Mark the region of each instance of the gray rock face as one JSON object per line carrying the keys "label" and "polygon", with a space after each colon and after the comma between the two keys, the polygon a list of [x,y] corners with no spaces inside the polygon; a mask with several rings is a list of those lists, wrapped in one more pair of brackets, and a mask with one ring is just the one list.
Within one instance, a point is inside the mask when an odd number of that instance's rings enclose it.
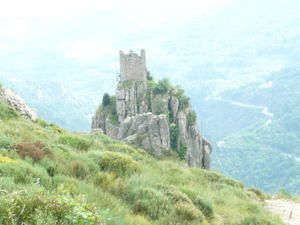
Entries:
{"label": "gray rock face", "polygon": [[[188,99],[182,100],[182,95],[170,92],[165,92],[160,89],[159,92],[154,93],[152,89],[147,89],[147,80],[145,80],[145,74],[141,72],[139,67],[136,71],[130,63],[130,72],[121,68],[121,80],[116,91],[116,104],[115,106],[118,124],[112,122],[111,115],[104,111],[98,111],[93,118],[92,127],[92,131],[100,131],[113,138],[125,141],[143,148],[153,154],[159,156],[163,155],[169,151],[173,150],[178,152],[179,156],[186,159],[187,163],[190,167],[197,167],[209,169],[210,165],[210,156],[212,149],[208,141],[203,138],[196,125],[196,119],[193,115]],[[140,78],[131,80],[132,76],[141,76]],[[121,66],[122,64],[122,58],[124,54],[121,58]]]}
{"label": "gray rock face", "polygon": [[6,102],[6,103],[17,111],[24,117],[33,121],[34,121],[38,118],[35,112],[28,106],[25,103],[22,99],[21,97],[20,97],[15,93],[11,90],[6,88],[0,88],[0,101]]}
{"label": "gray rock face", "polygon": [[133,116],[137,114],[147,112],[148,108],[146,103],[146,99],[147,85],[145,82],[131,81],[126,81],[124,82],[119,84],[119,85],[116,91],[116,107],[118,116],[118,120],[121,121],[127,117]]}
{"label": "gray rock face", "polygon": [[119,135],[119,139],[124,140],[130,143],[134,143],[143,148],[158,156],[163,155],[163,153],[169,150],[170,146],[170,134],[167,117],[164,115],[155,115],[150,112],[142,114],[139,114],[133,117],[128,117],[121,123]]}

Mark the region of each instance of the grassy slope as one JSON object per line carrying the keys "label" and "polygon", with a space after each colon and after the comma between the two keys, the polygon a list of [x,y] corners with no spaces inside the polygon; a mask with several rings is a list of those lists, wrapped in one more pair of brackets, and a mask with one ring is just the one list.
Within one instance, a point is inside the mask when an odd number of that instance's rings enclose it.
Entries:
{"label": "grassy slope", "polygon": [[[156,159],[141,150],[124,144],[101,135],[72,134],[54,125],[50,125],[42,121],[34,123],[23,119],[5,105],[0,102],[0,224],[19,224],[23,222],[30,224],[119,224],[145,225],[158,224],[164,225],[185,224],[261,225],[282,224],[266,212],[254,191],[246,191],[240,183],[226,178],[221,175],[211,171],[187,168],[183,162],[173,158]],[[23,159],[19,156],[21,152],[31,156]]]}

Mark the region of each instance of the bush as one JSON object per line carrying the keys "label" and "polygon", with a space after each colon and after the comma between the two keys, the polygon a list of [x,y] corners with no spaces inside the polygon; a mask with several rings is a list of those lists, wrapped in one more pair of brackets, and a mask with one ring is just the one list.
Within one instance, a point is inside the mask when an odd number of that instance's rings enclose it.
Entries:
{"label": "bush", "polygon": [[71,134],[67,135],[62,135],[58,140],[59,143],[62,144],[67,145],[75,149],[84,151],[88,151],[92,144],[92,142],[86,138]]}
{"label": "bush", "polygon": [[55,124],[54,123],[50,123],[50,124],[43,120],[44,119],[39,118],[34,122],[44,128],[49,128],[55,132],[59,133],[63,133],[64,131],[64,130]]}
{"label": "bush", "polygon": [[72,161],[71,166],[71,172],[72,176],[73,176],[79,179],[83,179],[87,177],[89,174],[89,170],[86,164],[83,162],[79,160],[74,160],[76,161]]}
{"label": "bush", "polygon": [[192,204],[187,203],[183,202],[179,203],[178,203],[175,205],[176,213],[181,219],[181,220],[186,221],[193,221],[195,220],[200,222],[204,220],[203,216],[200,210],[197,208]]}
{"label": "bush", "polygon": [[0,224],[6,225],[17,224],[37,224],[37,221],[47,221],[47,224],[62,224],[69,225],[73,224],[84,225],[104,225],[100,216],[96,211],[93,205],[88,204],[82,196],[73,197],[68,193],[64,191],[55,193],[48,192],[41,190],[36,191],[20,192],[7,195],[2,201],[3,207],[0,208]]}
{"label": "bush", "polygon": [[188,125],[191,126],[196,125],[197,117],[197,115],[195,111],[190,111],[188,114],[187,119]]}
{"label": "bush", "polygon": [[45,169],[41,167],[36,164],[33,166],[28,163],[25,161],[15,161],[15,163],[0,163],[0,173],[2,177],[11,177],[17,185],[18,184],[33,184],[35,183],[40,184],[44,186],[50,186],[51,182],[50,178],[47,173]]}
{"label": "bush", "polygon": [[172,90],[172,94],[176,97],[178,98],[179,102],[179,109],[182,110],[187,109],[185,108],[189,107],[189,101],[190,101],[189,97],[186,96],[183,89],[179,86],[178,86]]}
{"label": "bush", "polygon": [[40,125],[40,126],[45,128],[49,126],[49,124],[44,120],[40,118],[36,119],[35,123]]}
{"label": "bush", "polygon": [[18,113],[12,108],[10,107],[6,104],[0,101],[0,119],[3,120],[13,119],[18,117]]}
{"label": "bush", "polygon": [[171,87],[170,81],[167,79],[163,79],[159,81],[158,82],[153,88],[153,93],[154,95],[158,95],[167,94]]}
{"label": "bush", "polygon": [[212,219],[214,215],[214,212],[213,207],[211,203],[200,196],[197,196],[195,200],[193,201],[195,206],[199,209],[201,210],[201,211],[207,219]]}
{"label": "bush", "polygon": [[175,125],[177,124],[172,123],[170,126],[170,144],[172,149],[176,151],[178,146],[179,130],[177,126]]}
{"label": "bush", "polygon": [[180,142],[179,147],[179,149],[177,149],[178,154],[180,159],[184,160],[186,158],[187,150],[187,145],[184,144]]}
{"label": "bush", "polygon": [[132,193],[134,194],[133,208],[136,213],[140,213],[152,219],[158,219],[159,217],[167,215],[171,210],[171,203],[167,197],[161,192],[151,188],[142,188],[144,189],[139,189],[136,193]]}
{"label": "bush", "polygon": [[171,187],[172,188],[167,188],[164,192],[166,196],[168,196],[171,201],[175,204],[178,203],[182,203],[184,202],[189,204],[193,204],[191,200],[187,195],[176,189]]}
{"label": "bush", "polygon": [[105,146],[107,150],[115,152],[119,152],[129,154],[135,154],[139,152],[134,148],[130,146],[123,143],[111,143]]}
{"label": "bush", "polygon": [[284,189],[280,189],[278,195],[277,193],[277,197],[285,198],[286,199],[291,199],[292,198],[291,194],[287,193],[289,192]]}
{"label": "bush", "polygon": [[264,201],[266,198],[265,194],[261,191],[258,189],[254,188],[250,188],[249,187],[248,192],[252,192],[253,193],[262,201]]}
{"label": "bush", "polygon": [[227,178],[216,172],[210,171],[205,172],[207,173],[201,174],[205,176],[205,179],[212,183],[218,183],[224,185],[224,184],[230,186],[240,188],[244,188],[243,184],[238,181],[231,179]]}
{"label": "bush", "polygon": [[112,173],[100,172],[96,174],[96,175],[94,178],[94,183],[95,185],[100,187],[105,191],[107,191],[115,195],[121,195],[127,193],[127,184],[119,177]]}
{"label": "bush", "polygon": [[130,157],[124,154],[115,152],[104,152],[101,157],[99,164],[102,170],[112,172],[119,176],[123,176],[130,175],[141,170],[139,164]]}
{"label": "bush", "polygon": [[1,148],[4,149],[9,149],[11,147],[12,143],[12,142],[11,138],[6,135],[2,133],[0,133],[0,150]]}
{"label": "bush", "polygon": [[41,142],[29,143],[24,142],[26,143],[21,143],[15,146],[15,147],[17,150],[18,155],[22,158],[28,157],[32,158],[34,162],[37,162],[41,160],[46,156],[50,156],[51,154],[50,150]]}
{"label": "bush", "polygon": [[108,93],[105,93],[102,99],[102,106],[105,107],[111,104],[111,102],[110,97]]}
{"label": "bush", "polygon": [[148,81],[152,81],[153,79],[153,78],[149,71],[147,71],[147,79]]}

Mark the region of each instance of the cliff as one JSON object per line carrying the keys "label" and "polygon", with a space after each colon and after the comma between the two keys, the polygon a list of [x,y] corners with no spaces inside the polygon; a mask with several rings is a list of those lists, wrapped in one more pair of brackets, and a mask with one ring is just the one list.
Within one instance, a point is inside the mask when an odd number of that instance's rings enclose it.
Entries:
{"label": "cliff", "polygon": [[[176,152],[180,158],[185,159],[190,167],[199,167],[208,169],[210,166],[210,156],[212,149],[208,141],[203,138],[197,127],[197,119],[196,114],[192,109],[189,99],[181,88],[177,86],[172,86],[168,80],[154,81],[148,72],[148,76],[144,77],[146,67],[141,67],[141,62],[145,63],[145,54],[142,50],[141,57],[131,51],[128,55],[121,52],[120,56],[121,66],[121,75],[115,96],[109,96],[107,93],[103,98],[102,103],[92,120],[92,131],[100,131],[109,136],[116,139],[125,141],[143,148],[155,155],[159,156],[167,154],[172,150]],[[138,70],[134,71],[135,65],[138,65]],[[139,78],[136,77],[140,74]]]}
{"label": "cliff", "polygon": [[24,117],[33,121],[37,120],[37,116],[35,112],[28,106],[26,104],[21,97],[11,90],[7,88],[4,88],[0,87],[0,101],[7,103],[7,104],[13,108],[18,112]]}

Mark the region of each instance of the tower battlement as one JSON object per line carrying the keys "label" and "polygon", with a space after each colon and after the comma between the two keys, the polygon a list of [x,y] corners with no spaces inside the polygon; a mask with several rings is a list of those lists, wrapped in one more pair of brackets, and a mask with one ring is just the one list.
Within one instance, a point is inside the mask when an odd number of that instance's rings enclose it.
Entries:
{"label": "tower battlement", "polygon": [[120,51],[120,78],[121,82],[128,81],[126,80],[146,81],[147,79],[147,74],[146,61],[145,50],[141,50],[140,55],[131,51],[127,54],[122,51]]}

